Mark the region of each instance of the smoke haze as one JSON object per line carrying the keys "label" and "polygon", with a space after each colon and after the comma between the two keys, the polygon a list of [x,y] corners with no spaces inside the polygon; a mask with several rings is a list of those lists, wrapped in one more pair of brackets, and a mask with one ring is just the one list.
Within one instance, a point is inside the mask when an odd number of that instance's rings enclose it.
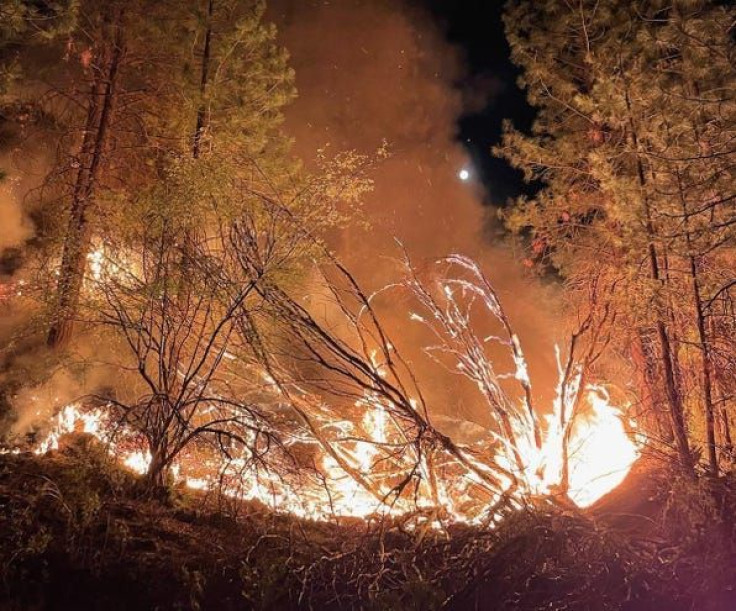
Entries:
{"label": "smoke haze", "polygon": [[[372,290],[399,278],[397,238],[418,265],[456,251],[478,260],[498,291],[529,358],[532,380],[542,405],[550,403],[556,379],[552,340],[557,323],[555,292],[526,278],[510,247],[488,238],[489,209],[480,204],[486,196],[479,182],[458,180],[458,172],[470,163],[465,151],[456,141],[456,119],[469,104],[476,108],[496,89],[485,81],[461,93],[453,84],[463,77],[463,59],[458,50],[450,46],[427,15],[396,0],[271,0],[269,16],[279,27],[281,41],[290,51],[300,98],[287,111],[286,129],[295,140],[296,153],[305,160],[314,159],[317,150],[328,145],[333,152],[352,148],[368,154],[388,142],[392,155],[374,171],[375,190],[365,198],[364,211],[371,228],[365,229],[358,223],[332,236],[332,244],[361,283]],[[104,374],[95,375],[81,384],[61,373],[42,386],[30,389],[14,399],[22,418],[15,430],[21,431],[40,416],[38,405],[58,406],[107,381]],[[10,183],[0,189],[0,249],[21,244],[33,234],[17,194],[29,191]],[[450,413],[486,424],[485,416],[475,405],[477,395],[458,391],[461,382],[431,377],[424,384],[441,413]],[[409,324],[407,304],[383,300],[381,313],[390,325],[393,336],[410,345],[426,338],[416,324]]]}
{"label": "smoke haze", "polygon": [[14,181],[10,180],[6,180],[0,183],[0,217],[2,221],[0,224],[0,250],[20,246],[33,234],[32,225],[25,215],[20,205],[16,194]]}
{"label": "smoke haze", "polygon": [[[333,2],[310,0],[276,0],[270,8],[283,42],[291,54],[300,98],[287,112],[287,129],[296,141],[297,153],[306,159],[313,158],[316,150],[328,144],[334,149],[376,150],[385,138],[393,155],[375,171],[375,190],[365,198],[365,213],[372,227],[366,230],[353,226],[335,237],[335,248],[360,281],[374,288],[397,278],[397,268],[389,259],[400,256],[394,239],[399,239],[417,264],[458,251],[478,260],[496,288],[529,356],[531,372],[541,399],[547,402],[553,394],[556,377],[552,333],[556,326],[554,291],[528,280],[508,245],[490,242],[488,210],[480,204],[484,196],[479,183],[459,181],[458,172],[470,163],[463,149],[455,140],[457,119],[468,102],[477,107],[481,93],[493,94],[494,87],[478,87],[474,95],[460,92],[454,85],[463,75],[463,59],[459,51],[448,44],[431,20],[419,10],[395,1],[338,0]],[[403,337],[409,332],[408,313],[401,308],[383,314],[394,317]],[[451,407],[476,420],[483,418],[467,405]],[[448,401],[449,388],[441,392]]]}
{"label": "smoke haze", "polygon": [[[24,196],[34,188],[38,187],[44,177],[42,169],[46,169],[45,159],[35,143],[26,143],[22,160],[18,154],[11,153],[0,155],[0,210],[0,253],[10,248],[21,248],[34,234],[34,228],[24,204]],[[11,136],[3,132],[0,124],[0,142]]]}

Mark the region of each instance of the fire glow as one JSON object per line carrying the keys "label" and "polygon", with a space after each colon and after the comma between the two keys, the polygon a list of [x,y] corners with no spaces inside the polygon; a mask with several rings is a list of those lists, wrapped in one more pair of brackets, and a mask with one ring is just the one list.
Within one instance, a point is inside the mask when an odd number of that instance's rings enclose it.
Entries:
{"label": "fire glow", "polygon": [[[364,347],[363,373],[346,381],[358,381],[362,394],[353,404],[349,416],[329,404],[328,397],[317,398],[294,381],[275,380],[280,373],[262,368],[257,376],[271,403],[301,416],[307,424],[302,430],[284,434],[281,440],[287,452],[298,446],[312,452],[311,468],[272,468],[262,462],[255,437],[221,452],[206,443],[192,444],[177,456],[168,473],[175,483],[194,489],[262,503],[274,511],[311,519],[422,514],[432,523],[440,520],[492,525],[497,519],[492,508],[502,498],[515,507],[540,499],[564,498],[586,508],[621,484],[639,455],[642,443],[631,433],[634,425],[625,421],[625,409],[613,405],[604,386],[583,382],[583,367],[572,360],[564,367],[558,350],[558,389],[551,410],[538,412],[532,404],[528,366],[518,337],[513,332],[494,290],[473,261],[455,254],[437,263],[456,275],[444,276],[431,287],[417,277],[408,261],[405,285],[419,306],[408,314],[409,321],[430,330],[436,344],[421,347],[424,353],[447,370],[472,382],[497,425],[489,428],[485,439],[469,446],[454,442],[432,427],[425,401],[411,371],[405,379],[395,363],[405,361],[379,327],[377,335],[361,321],[372,310],[369,297],[352,320]],[[47,434],[34,448],[38,455],[59,448],[61,437],[74,431],[94,436],[123,467],[145,476],[154,461],[145,435],[116,418],[111,405],[89,408],[75,402],[60,409]],[[103,248],[97,248],[90,262],[90,280],[98,284],[109,274],[120,276],[121,265],[109,262]],[[505,348],[511,356],[512,371],[500,374],[484,347],[493,342]],[[475,336],[475,310],[500,323],[499,335]],[[229,419],[206,401],[197,407],[201,415]],[[222,347],[222,357],[229,367],[238,367],[238,357]],[[524,390],[519,397],[509,395],[504,385],[511,381]],[[374,349],[367,346],[376,335],[382,339]],[[348,363],[361,362],[358,352]],[[418,424],[419,440],[411,439]],[[428,442],[420,437],[427,429]],[[129,256],[122,264],[130,268]]]}
{"label": "fire glow", "polygon": [[[626,429],[624,412],[612,404],[604,387],[590,386],[585,389],[586,410],[574,421],[569,442],[569,488],[566,495],[579,507],[589,507],[623,482],[635,461],[639,458],[641,445]],[[533,495],[553,494],[561,482],[562,472],[562,435],[557,425],[559,412],[558,406],[547,419],[548,426],[541,451],[536,449],[531,439],[519,446],[526,457],[527,471],[525,475]],[[634,423],[629,421],[629,428],[634,428]]]}
{"label": "fire glow", "polygon": [[[363,488],[328,455],[322,454],[321,465],[326,478],[323,486],[314,482],[310,488],[293,489],[279,476],[240,468],[247,462],[238,458],[228,463],[211,463],[206,465],[209,472],[202,475],[192,473],[202,465],[196,454],[189,453],[176,463],[172,475],[175,481],[195,490],[206,491],[217,490],[224,474],[232,481],[221,492],[237,498],[258,501],[276,511],[312,519],[329,519],[333,517],[363,517],[386,513],[399,515],[410,511],[409,503],[403,500],[384,506]],[[588,507],[621,483],[639,456],[640,444],[627,433],[622,410],[610,404],[608,395],[602,387],[591,386],[586,391],[587,409],[574,425],[570,441],[570,484],[568,496],[578,507]],[[33,450],[39,455],[59,448],[61,437],[73,432],[89,434],[101,442],[122,466],[140,475],[146,474],[151,460],[150,453],[130,431],[111,432],[103,409],[86,410],[76,403],[61,408],[54,420],[50,432]],[[542,448],[537,450],[532,440],[527,439],[517,445],[527,467],[521,476],[524,484],[516,494],[518,503],[524,503],[532,498],[553,495],[560,480],[561,464],[560,435],[551,425],[547,430]],[[365,409],[362,427],[367,435],[366,441],[354,441],[352,452],[343,448],[344,458],[365,475],[370,475],[378,455],[377,446],[390,440],[386,411],[368,397],[362,404]],[[445,506],[441,508],[455,521],[478,522],[478,516],[463,513],[462,501],[471,491],[473,482],[471,478],[463,482],[444,482],[441,498]],[[432,507],[432,499],[426,494],[415,501],[425,508]],[[501,464],[510,463],[505,451],[499,451],[495,458]],[[554,414],[549,417],[549,423],[554,422]]]}

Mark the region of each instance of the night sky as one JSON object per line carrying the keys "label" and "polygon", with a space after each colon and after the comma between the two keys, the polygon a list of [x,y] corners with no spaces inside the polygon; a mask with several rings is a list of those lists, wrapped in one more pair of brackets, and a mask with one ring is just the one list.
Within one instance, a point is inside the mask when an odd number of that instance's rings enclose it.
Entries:
{"label": "night sky", "polygon": [[468,74],[456,84],[467,96],[466,111],[458,120],[458,138],[468,150],[489,195],[488,200],[496,205],[531,189],[521,181],[521,174],[508,166],[503,160],[495,158],[490,153],[491,147],[499,143],[503,119],[511,119],[517,128],[529,129],[535,113],[527,103],[524,93],[515,85],[520,72],[509,60],[509,48],[505,38],[502,17],[504,1],[500,0],[417,0],[418,4],[428,9],[433,15],[449,41],[464,51]]}

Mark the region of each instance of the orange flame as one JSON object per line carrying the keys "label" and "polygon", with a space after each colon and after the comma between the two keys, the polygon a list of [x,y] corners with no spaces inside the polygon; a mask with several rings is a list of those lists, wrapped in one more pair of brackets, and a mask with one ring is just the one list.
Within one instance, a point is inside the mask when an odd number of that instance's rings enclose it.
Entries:
{"label": "orange flame", "polygon": [[[209,491],[221,485],[223,474],[229,474],[232,482],[221,489],[223,493],[245,499],[259,501],[277,511],[312,519],[327,519],[332,516],[366,517],[378,513],[400,514],[409,510],[409,505],[401,499],[389,508],[381,506],[378,500],[344,472],[333,459],[325,454],[322,463],[326,477],[325,487],[316,486],[296,493],[275,476],[248,473],[246,459],[235,459],[226,466],[214,463],[207,465],[208,473],[193,475],[187,468],[185,457],[173,470],[174,479],[193,489]],[[580,507],[588,507],[622,482],[639,456],[641,444],[628,434],[621,409],[611,405],[608,394],[602,387],[591,386],[584,389],[587,408],[572,425],[569,444],[569,498]],[[147,450],[120,443],[110,435],[103,409],[85,411],[75,403],[64,407],[55,418],[51,431],[36,447],[35,452],[41,454],[58,448],[61,436],[75,431],[91,434],[102,442],[124,467],[142,475],[147,471],[151,458]],[[525,496],[541,496],[553,493],[561,478],[561,437],[554,414],[550,416],[542,450],[537,449],[528,433],[520,435],[517,449],[524,459],[526,467],[520,478],[527,487],[519,492],[520,500]],[[365,441],[354,441],[340,447],[342,456],[364,475],[371,476],[380,453],[376,445],[389,440],[389,424],[386,412],[377,401],[369,397],[357,403],[365,410],[361,425],[367,436]],[[463,484],[441,481],[440,500],[446,511],[457,521],[476,522],[479,516],[464,514],[460,508],[473,483],[472,477]],[[511,464],[506,452],[499,452],[495,459],[503,466],[510,468]],[[430,506],[430,498],[421,498],[420,505]],[[201,461],[193,460],[199,468]]]}

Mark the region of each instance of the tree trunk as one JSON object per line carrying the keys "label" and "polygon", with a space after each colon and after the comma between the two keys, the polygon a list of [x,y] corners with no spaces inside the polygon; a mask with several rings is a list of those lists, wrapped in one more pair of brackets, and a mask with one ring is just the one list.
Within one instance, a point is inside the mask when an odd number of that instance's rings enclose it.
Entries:
{"label": "tree trunk", "polygon": [[167,483],[170,461],[166,459],[166,452],[162,445],[157,446],[151,446],[151,460],[146,475],[146,484],[149,491],[153,492],[164,489]]}
{"label": "tree trunk", "polygon": [[705,318],[698,272],[698,265],[694,255],[689,254],[691,278],[691,285],[693,293],[693,299],[697,317],[698,339],[700,345],[703,387],[703,395],[706,423],[706,432],[708,451],[708,459],[710,471],[714,476],[718,476],[718,465],[716,451],[714,407],[713,401],[712,362],[705,324]]}
{"label": "tree trunk", "polygon": [[688,255],[691,288],[698,333],[698,340],[701,351],[701,368],[704,407],[706,426],[706,438],[709,469],[712,475],[718,476],[718,464],[716,450],[715,427],[715,413],[713,399],[713,388],[712,361],[706,328],[706,321],[699,275],[699,265],[694,251],[689,224],[689,213],[683,190],[682,181],[678,170],[677,175],[680,200],[683,216],[685,237]]}
{"label": "tree trunk", "polygon": [[[699,261],[695,253],[692,235],[690,229],[690,213],[685,195],[683,182],[680,170],[676,167],[677,184],[683,220],[691,284],[691,288],[698,332],[698,340],[701,351],[701,368],[704,408],[706,424],[706,438],[710,473],[718,477],[718,463],[716,451],[715,424],[715,411],[713,397],[713,363],[706,325],[706,318],[699,273]],[[687,78],[687,88],[694,97],[700,96],[700,89],[697,83]],[[699,141],[701,129],[697,122],[693,121],[693,131]],[[679,8],[675,6],[674,11],[679,17]]]}
{"label": "tree trunk", "polygon": [[577,391],[571,406],[569,414],[566,413],[565,405],[566,401],[566,390],[564,387],[560,397],[561,405],[560,423],[562,435],[561,444],[561,458],[562,466],[559,485],[560,490],[565,496],[569,495],[570,487],[570,467],[569,463],[570,455],[569,446],[572,435],[572,431],[579,409],[580,403],[585,393],[585,388],[587,384],[587,369],[588,365],[584,364],[579,382]]}
{"label": "tree trunk", "polygon": [[76,315],[91,242],[89,219],[96,187],[104,158],[116,94],[116,87],[123,50],[122,12],[117,17],[114,26],[115,33],[111,51],[103,74],[96,76],[90,91],[88,113],[79,159],[80,166],[74,188],[68,226],[64,244],[57,288],[57,303],[47,338],[47,344],[51,347],[61,347],[68,343],[72,333],[73,322]]}
{"label": "tree trunk", "polygon": [[658,380],[657,375],[659,368],[656,362],[652,340],[649,333],[640,328],[636,332],[636,341],[632,343],[631,356],[637,373],[639,377],[638,383],[639,393],[643,406],[634,419],[644,424],[645,430],[657,432],[658,437],[666,443],[671,443],[674,439],[672,428],[667,409],[662,409],[663,402],[657,393]]}
{"label": "tree trunk", "polygon": [[[693,463],[688,442],[684,418],[684,411],[680,394],[678,390],[674,372],[674,363],[671,345],[664,322],[660,318],[656,323],[656,329],[662,355],[665,390],[670,410],[673,432],[682,465],[692,472]],[[659,279],[656,261],[656,252],[652,246],[650,253],[650,259],[652,266],[652,275],[653,279]]]}
{"label": "tree trunk", "polygon": [[[678,390],[674,370],[674,359],[670,341],[662,314],[657,312],[655,326],[663,364],[664,389],[667,399],[672,427],[680,462],[687,471],[694,473],[694,467],[686,431],[682,399]],[[655,244],[656,232],[654,226],[649,199],[646,193],[647,181],[639,148],[639,143],[629,98],[627,94],[626,99],[630,128],[630,136],[636,157],[637,176],[641,193],[642,204],[645,217],[645,228],[648,241],[647,253],[651,278],[664,287],[664,280],[660,273],[657,249]]]}
{"label": "tree trunk", "polygon": [[[192,159],[200,159],[203,137],[209,123],[205,95],[208,87],[211,58],[211,47],[214,6],[214,0],[207,0],[207,11],[205,28],[204,43],[200,68],[200,83],[199,87],[200,101],[197,111],[195,127],[192,139]],[[178,295],[180,303],[185,303],[190,294],[186,286],[188,282],[188,278],[193,262],[193,255],[195,248],[195,229],[191,227],[186,227],[183,234]]]}
{"label": "tree trunk", "polygon": [[201,151],[201,144],[203,136],[208,124],[207,110],[204,97],[208,86],[209,72],[211,57],[212,22],[214,10],[214,0],[208,0],[207,11],[207,18],[201,67],[200,88],[199,92],[201,98],[197,113],[195,130],[193,140],[192,154],[195,159],[199,158]]}

